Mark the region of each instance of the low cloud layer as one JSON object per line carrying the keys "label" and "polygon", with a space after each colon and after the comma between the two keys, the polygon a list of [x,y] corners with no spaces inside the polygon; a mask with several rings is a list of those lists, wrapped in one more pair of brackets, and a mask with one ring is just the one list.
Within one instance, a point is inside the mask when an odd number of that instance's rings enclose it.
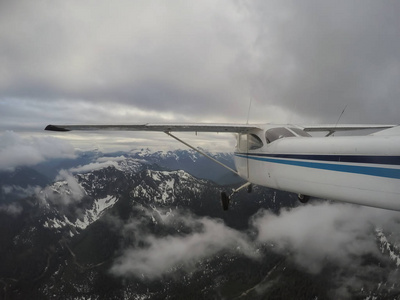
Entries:
{"label": "low cloud layer", "polygon": [[382,221],[386,222],[394,217],[400,218],[398,213],[376,209],[343,204],[333,204],[325,203],[323,204],[301,206],[291,210],[283,210],[278,216],[264,210],[254,217],[253,225],[258,231],[258,241],[266,243],[272,243],[277,252],[284,252],[289,251],[295,262],[312,273],[317,273],[328,263],[345,266],[353,262],[354,258],[367,254],[378,255],[378,249],[376,245],[375,230],[376,226],[380,226]]}
{"label": "low cloud layer", "polygon": [[19,166],[31,166],[52,158],[70,158],[74,157],[74,148],[68,142],[49,136],[25,138],[18,134],[10,131],[0,134],[0,170],[12,170]]}
{"label": "low cloud layer", "polygon": [[85,165],[84,165],[69,169],[70,172],[75,173],[84,173],[91,172],[93,171],[102,169],[110,166],[114,166],[114,167],[118,166],[117,162],[115,161],[105,161],[103,162],[96,162]]}
{"label": "low cloud layer", "polygon": [[71,205],[75,204],[81,201],[86,194],[84,189],[80,185],[75,177],[69,172],[65,170],[61,170],[57,176],[56,181],[52,186],[48,186],[41,190],[37,190],[36,195],[42,203],[51,203],[60,209],[64,209]]}
{"label": "low cloud layer", "polygon": [[[398,274],[388,275],[396,265],[396,261],[391,261],[388,254],[383,255],[381,250],[378,246],[376,230],[382,230],[388,234],[392,243],[397,244],[399,240],[399,230],[400,214],[397,212],[354,205],[322,202],[323,203],[311,204],[291,209],[283,209],[278,216],[266,211],[261,211],[253,217],[252,224],[258,233],[257,238],[259,242],[268,244],[276,252],[284,255],[301,269],[312,274],[318,274],[326,268],[334,267],[336,276],[332,275],[332,298],[346,299],[351,297],[349,290],[354,291],[364,289],[376,290],[378,285],[377,278],[383,282],[388,282],[386,288],[388,288],[399,279]],[[364,263],[366,257],[373,257],[380,261],[385,261],[382,265]]]}
{"label": "low cloud layer", "polygon": [[[164,236],[156,236],[144,230],[139,220],[135,220],[123,225],[118,224],[126,237],[134,237],[135,243],[125,248],[119,258],[115,260],[111,272],[115,275],[142,278],[155,279],[173,274],[175,269],[190,272],[196,269],[196,264],[223,251],[235,251],[252,259],[259,259],[256,249],[260,244],[265,245],[271,250],[283,255],[302,270],[312,274],[318,274],[331,267],[331,297],[345,299],[351,297],[351,290],[376,290],[379,284],[376,278],[385,282],[387,288],[397,281],[398,275],[391,273],[396,264],[378,246],[376,229],[390,234],[390,239],[393,244],[400,240],[398,228],[400,216],[397,212],[337,203],[320,202],[289,209],[283,209],[278,215],[262,210],[252,217],[250,231],[258,233],[255,235],[229,228],[221,221],[176,211],[160,212],[144,209],[148,217],[154,217],[169,229],[174,228],[175,233]],[[372,257],[384,263],[379,266],[365,262],[365,257]],[[180,222],[186,230],[175,231]]]}
{"label": "low cloud layer", "polygon": [[6,204],[1,204],[0,207],[0,212],[4,212],[5,213],[12,216],[17,216],[23,211],[23,207],[19,204],[15,202],[14,203]]}
{"label": "low cloud layer", "polygon": [[74,173],[85,173],[94,171],[98,170],[112,166],[117,168],[118,166],[118,162],[120,162],[126,160],[126,157],[122,155],[123,156],[113,157],[101,157],[97,158],[95,162],[87,164],[88,165],[81,165],[77,167],[71,168],[70,167],[69,172]]}
{"label": "low cloud layer", "polygon": [[25,187],[14,185],[4,185],[2,186],[1,187],[1,192],[5,195],[12,195],[13,197],[22,198],[30,196],[36,193],[41,188],[38,186],[33,186],[29,185]]}
{"label": "low cloud layer", "polygon": [[112,273],[119,276],[135,276],[140,278],[143,276],[150,279],[162,277],[177,268],[182,268],[189,271],[193,269],[194,265],[203,259],[214,256],[222,251],[233,251],[255,259],[258,257],[254,248],[245,234],[228,227],[222,222],[218,220],[205,217],[199,217],[177,211],[173,211],[175,212],[164,218],[164,225],[169,226],[181,223],[190,233],[177,232],[174,234],[162,237],[158,237],[151,234],[144,234],[137,230],[139,228],[136,223],[127,224],[130,234],[135,233],[135,237],[139,239],[144,243],[145,247],[135,247],[126,249],[121,256],[115,262],[111,270]]}

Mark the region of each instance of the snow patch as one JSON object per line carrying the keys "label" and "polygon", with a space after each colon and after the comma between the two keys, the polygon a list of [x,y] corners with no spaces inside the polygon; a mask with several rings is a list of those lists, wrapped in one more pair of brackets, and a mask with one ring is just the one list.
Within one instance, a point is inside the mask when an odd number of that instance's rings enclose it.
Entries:
{"label": "snow patch", "polygon": [[[104,214],[106,210],[110,208],[117,202],[117,198],[110,195],[104,198],[94,200],[92,208],[85,211],[84,215],[81,219],[77,219],[74,223],[65,216],[63,221],[57,218],[49,219],[45,222],[43,226],[47,228],[58,229],[64,228],[68,225],[77,228],[84,229],[88,226],[96,221]],[[70,230],[70,236],[72,237],[74,235]]]}
{"label": "snow patch", "polygon": [[64,222],[55,218],[51,219],[49,219],[45,222],[43,226],[47,228],[59,229],[65,227],[67,224]]}
{"label": "snow patch", "polygon": [[86,211],[84,216],[82,220],[78,218],[76,222],[75,222],[74,226],[80,228],[80,229],[84,229],[91,224],[99,219],[104,213],[107,209],[112,207],[117,201],[117,199],[113,196],[108,195],[107,197],[100,199],[95,200],[93,206],[93,208]]}
{"label": "snow patch", "polygon": [[380,243],[380,249],[383,254],[386,250],[388,252],[389,256],[395,263],[398,268],[400,265],[400,250],[397,246],[393,245],[389,242],[382,229],[376,229],[376,234],[378,239]]}

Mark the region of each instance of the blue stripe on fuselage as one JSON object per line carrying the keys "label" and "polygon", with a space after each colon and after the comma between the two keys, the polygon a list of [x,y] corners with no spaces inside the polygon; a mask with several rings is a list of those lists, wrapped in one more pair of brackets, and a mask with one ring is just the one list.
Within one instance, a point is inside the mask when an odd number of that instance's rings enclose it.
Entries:
{"label": "blue stripe on fuselage", "polygon": [[[337,163],[324,163],[322,157],[326,155],[316,155],[314,159],[309,159],[313,156],[309,155],[304,156],[310,158],[302,158],[309,160],[318,160],[318,162],[307,161],[303,160],[290,160],[282,157],[294,159],[300,159],[297,157],[302,157],[302,155],[287,155],[285,154],[281,156],[276,154],[275,155],[263,154],[245,154],[235,153],[236,156],[249,159],[268,162],[287,165],[318,169],[333,171],[350,173],[367,175],[374,176],[397,179],[400,179],[400,169],[394,169],[381,167],[350,165],[345,165]],[[361,163],[356,160],[352,162]],[[375,164],[381,164],[383,163],[375,162]],[[338,161],[329,160],[328,161],[336,162]],[[346,156],[349,158],[351,156]],[[378,157],[374,157],[375,159]]]}
{"label": "blue stripe on fuselage", "polygon": [[400,156],[382,156],[376,155],[378,156],[364,155],[336,155],[330,154],[332,155],[314,154],[277,154],[251,153],[250,155],[265,157],[283,158],[290,159],[310,160],[336,162],[360,163],[379,164],[396,165],[400,165]]}

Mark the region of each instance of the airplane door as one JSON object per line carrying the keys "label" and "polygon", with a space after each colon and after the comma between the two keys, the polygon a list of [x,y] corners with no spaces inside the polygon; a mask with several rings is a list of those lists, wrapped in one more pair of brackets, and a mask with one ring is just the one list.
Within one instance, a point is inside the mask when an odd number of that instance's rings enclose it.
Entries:
{"label": "airplane door", "polygon": [[237,169],[240,175],[247,178],[249,177],[248,160],[247,156],[248,154],[249,143],[248,134],[239,134],[238,141],[238,151],[241,155],[239,160],[237,160]]}

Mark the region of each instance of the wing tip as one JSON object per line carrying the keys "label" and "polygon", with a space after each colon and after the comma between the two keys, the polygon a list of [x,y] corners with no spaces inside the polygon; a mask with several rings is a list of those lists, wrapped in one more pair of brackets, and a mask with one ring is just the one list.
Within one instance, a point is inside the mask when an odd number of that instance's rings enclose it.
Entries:
{"label": "wing tip", "polygon": [[53,125],[47,125],[45,129],[45,130],[50,131],[56,131],[63,132],[70,131],[70,130],[59,126]]}

